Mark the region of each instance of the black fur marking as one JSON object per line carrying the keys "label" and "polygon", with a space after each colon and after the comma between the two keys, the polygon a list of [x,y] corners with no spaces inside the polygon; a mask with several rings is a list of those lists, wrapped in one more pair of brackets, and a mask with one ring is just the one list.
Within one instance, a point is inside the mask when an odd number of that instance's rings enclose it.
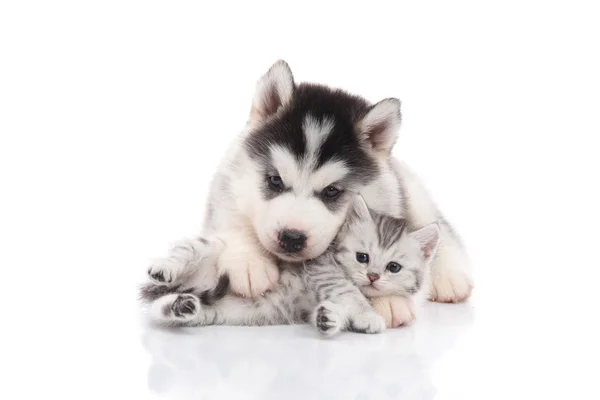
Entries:
{"label": "black fur marking", "polygon": [[414,271],[415,279],[415,286],[417,291],[420,290],[421,286],[422,286],[421,281],[422,281],[423,273],[420,271]]}
{"label": "black fur marking", "polygon": [[288,111],[280,114],[277,118],[273,118],[267,121],[258,129],[250,133],[245,142],[246,147],[250,154],[263,161],[263,165],[266,171],[270,164],[271,149],[274,145],[278,145],[288,149],[295,155],[298,160],[302,158],[306,150],[306,142],[302,127],[304,115],[296,115],[288,110]]}
{"label": "black fur marking", "polygon": [[347,330],[353,332],[365,334],[369,333],[367,329],[365,328],[359,328],[355,325],[353,320],[351,319],[348,323],[348,325]]}
{"label": "black fur marking", "polygon": [[202,237],[199,237],[198,240],[202,243],[206,245],[210,244],[208,243],[210,242],[206,239]]}
{"label": "black fur marking", "polygon": [[320,306],[317,311],[316,319],[316,323],[317,329],[321,332],[326,332],[330,329],[334,327],[334,325],[329,323],[330,321],[327,315],[330,312],[324,306]]}
{"label": "black fur marking", "polygon": [[223,298],[227,294],[229,290],[230,280],[227,274],[224,274],[219,277],[218,283],[213,291],[213,295],[215,300],[219,300]]}
{"label": "black fur marking", "polygon": [[216,286],[214,288],[197,294],[200,300],[201,304],[208,306],[213,305],[216,301],[220,300],[228,294],[229,290],[230,280],[227,274],[224,274],[220,276]]}
{"label": "black fur marking", "polygon": [[299,318],[301,322],[308,322],[310,317],[310,313],[306,310],[301,310],[300,312],[300,316]]}
{"label": "black fur marking", "polygon": [[193,295],[188,295],[184,294],[178,296],[171,306],[171,311],[172,309],[174,316],[181,317],[185,315],[193,315],[196,311],[196,307],[193,300]]}
{"label": "black fur marking", "polygon": [[335,212],[342,208],[346,204],[346,200],[348,196],[346,191],[341,191],[337,197],[333,199],[327,198],[323,196],[319,193],[315,193],[315,197],[319,198],[323,203],[330,211]]}
{"label": "black fur marking", "polygon": [[369,104],[363,99],[340,90],[331,89],[325,86],[310,84],[302,84],[297,86],[292,99],[289,104],[275,115],[249,134],[245,142],[246,149],[253,157],[261,161],[265,172],[272,168],[270,164],[271,150],[272,146],[280,146],[289,150],[297,160],[301,160],[306,156],[307,146],[306,140],[303,130],[304,121],[309,115],[319,121],[326,119],[332,120],[334,124],[333,128],[316,153],[317,160],[316,169],[331,161],[343,161],[351,172],[347,178],[349,184],[359,183],[364,185],[376,177],[379,171],[376,163],[356,128],[357,125],[366,114],[370,108]]}
{"label": "black fur marking", "polygon": [[[288,193],[292,191],[293,190],[289,187],[284,187],[283,189],[277,190],[271,187],[268,181],[268,177],[271,176],[267,174],[264,185],[261,187],[263,194],[263,198],[267,200],[270,200],[284,193]],[[275,168],[270,168],[273,169]]]}
{"label": "black fur marking", "polygon": [[407,224],[405,219],[395,218],[387,215],[371,212],[374,222],[377,227],[377,231],[379,242],[382,247],[387,249],[397,244],[404,232]]}
{"label": "black fur marking", "polygon": [[168,294],[180,292],[180,285],[170,286],[152,283],[148,283],[140,287],[140,299],[145,302],[150,302],[155,300]]}
{"label": "black fur marking", "polygon": [[321,292],[325,289],[328,288],[332,287],[336,285],[336,282],[327,282],[319,284],[316,287],[316,291]]}
{"label": "black fur marking", "polygon": [[150,277],[158,282],[167,283],[162,270],[154,273],[149,272]]}
{"label": "black fur marking", "polygon": [[420,289],[421,287],[421,283],[422,275],[420,271],[414,270],[409,270],[413,275],[414,282],[414,286],[410,286],[405,289],[408,293],[413,294],[417,293]]}
{"label": "black fur marking", "polygon": [[336,292],[336,296],[343,296],[343,295],[356,293],[357,288],[356,287],[352,287],[352,288],[347,289],[337,293]]}

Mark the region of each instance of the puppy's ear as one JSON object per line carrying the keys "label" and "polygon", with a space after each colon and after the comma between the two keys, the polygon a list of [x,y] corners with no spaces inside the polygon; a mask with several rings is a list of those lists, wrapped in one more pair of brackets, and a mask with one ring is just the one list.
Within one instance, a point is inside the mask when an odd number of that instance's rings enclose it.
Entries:
{"label": "puppy's ear", "polygon": [[253,99],[250,119],[251,123],[261,123],[274,114],[282,107],[290,102],[294,92],[295,86],[291,69],[285,61],[279,60],[273,64],[257,83]]}
{"label": "puppy's ear", "polygon": [[422,254],[424,259],[426,263],[430,261],[434,255],[437,249],[439,242],[440,235],[440,231],[439,227],[437,223],[431,223],[417,230],[412,232],[410,235],[419,242]]}
{"label": "puppy's ear", "polygon": [[359,124],[359,130],[362,137],[375,151],[387,154],[391,151],[397,139],[401,120],[401,105],[400,100],[393,98],[389,98],[381,101],[372,106],[366,115]]}

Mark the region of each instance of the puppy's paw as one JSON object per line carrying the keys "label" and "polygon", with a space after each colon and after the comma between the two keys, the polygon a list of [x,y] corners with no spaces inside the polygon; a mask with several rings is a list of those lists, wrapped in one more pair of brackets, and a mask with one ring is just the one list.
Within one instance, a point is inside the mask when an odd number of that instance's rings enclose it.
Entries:
{"label": "puppy's paw", "polygon": [[200,268],[204,262],[213,264],[213,269],[216,262],[216,257],[222,252],[224,245],[219,239],[210,239],[198,238],[194,239],[183,240],[176,244],[170,251],[168,257],[155,260],[149,268],[148,273],[149,278],[156,283],[161,284],[169,284],[174,282],[183,274],[196,268]]}
{"label": "puppy's paw", "polygon": [[333,336],[341,331],[344,327],[346,318],[344,317],[343,307],[329,301],[325,301],[317,306],[313,316],[313,324],[322,335],[329,336]]}
{"label": "puppy's paw", "polygon": [[437,302],[448,303],[456,303],[467,299],[471,294],[473,288],[473,284],[469,276],[464,270],[456,268],[448,269],[438,268],[432,271],[432,275],[430,287],[430,300]]}
{"label": "puppy's paw", "polygon": [[228,274],[230,281],[230,289],[235,293],[244,297],[249,297],[256,298],[260,296],[277,285],[279,278],[279,270],[273,258],[260,252],[260,249],[254,249],[250,251],[241,252],[237,251],[236,247],[228,244],[219,259],[218,263],[220,271]]}
{"label": "puppy's paw", "polygon": [[169,257],[170,258],[159,259],[155,260],[151,265],[148,270],[149,279],[158,284],[169,284],[173,282],[181,273],[185,267],[185,262]]}
{"label": "puppy's paw", "polygon": [[381,333],[386,329],[386,322],[383,317],[373,310],[371,309],[366,309],[357,315],[350,318],[349,330],[353,332],[372,334]]}
{"label": "puppy's paw", "polygon": [[397,296],[386,296],[382,297],[371,298],[371,304],[373,308],[384,319],[386,328],[395,328],[403,325],[407,325],[413,322],[415,318],[414,304],[411,298]]}

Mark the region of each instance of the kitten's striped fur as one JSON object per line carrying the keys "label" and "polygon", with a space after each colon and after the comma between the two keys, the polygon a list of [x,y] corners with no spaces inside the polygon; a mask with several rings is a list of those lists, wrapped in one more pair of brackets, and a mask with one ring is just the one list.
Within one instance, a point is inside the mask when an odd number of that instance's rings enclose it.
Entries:
{"label": "kitten's striped fur", "polygon": [[[228,289],[229,279],[227,275],[216,277],[215,261],[222,248],[217,239],[190,243],[188,252],[184,251],[185,244],[179,245],[170,257],[178,257],[177,263],[187,266],[176,276],[170,271],[170,282],[165,282],[166,273],[154,266],[149,273],[155,280],[142,288],[142,299],[151,302],[151,316],[157,323],[172,326],[227,325],[258,325],[291,324],[310,322],[323,334],[332,335],[343,330],[375,334],[385,329],[385,321],[372,309],[368,298],[395,295],[409,297],[419,290],[426,275],[426,265],[431,259],[440,234],[436,224],[409,233],[406,227],[406,221],[368,210],[362,198],[357,197],[346,222],[327,252],[318,258],[299,264],[283,263],[278,287],[257,299],[242,298],[231,294]],[[401,270],[395,274],[385,269],[391,261],[401,264]],[[356,252],[369,254],[369,262],[360,264],[356,258]],[[202,275],[204,281],[199,284],[197,275]],[[187,262],[183,264],[181,258],[188,256]],[[206,280],[211,281],[208,290]]]}

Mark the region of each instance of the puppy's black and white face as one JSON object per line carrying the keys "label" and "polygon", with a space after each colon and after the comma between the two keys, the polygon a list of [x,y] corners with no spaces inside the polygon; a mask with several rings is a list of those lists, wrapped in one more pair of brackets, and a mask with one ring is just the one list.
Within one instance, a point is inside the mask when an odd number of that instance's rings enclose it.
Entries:
{"label": "puppy's black and white face", "polygon": [[248,175],[247,188],[254,187],[251,205],[252,224],[259,240],[268,251],[284,260],[299,261],[317,257],[325,251],[336,235],[346,216],[350,203],[366,184],[377,178],[380,164],[387,158],[396,139],[400,118],[399,100],[388,99],[373,105],[358,97],[322,86],[306,84],[296,86],[288,66],[283,62],[277,62],[258,83],[249,124],[249,131],[244,144],[253,170]]}

